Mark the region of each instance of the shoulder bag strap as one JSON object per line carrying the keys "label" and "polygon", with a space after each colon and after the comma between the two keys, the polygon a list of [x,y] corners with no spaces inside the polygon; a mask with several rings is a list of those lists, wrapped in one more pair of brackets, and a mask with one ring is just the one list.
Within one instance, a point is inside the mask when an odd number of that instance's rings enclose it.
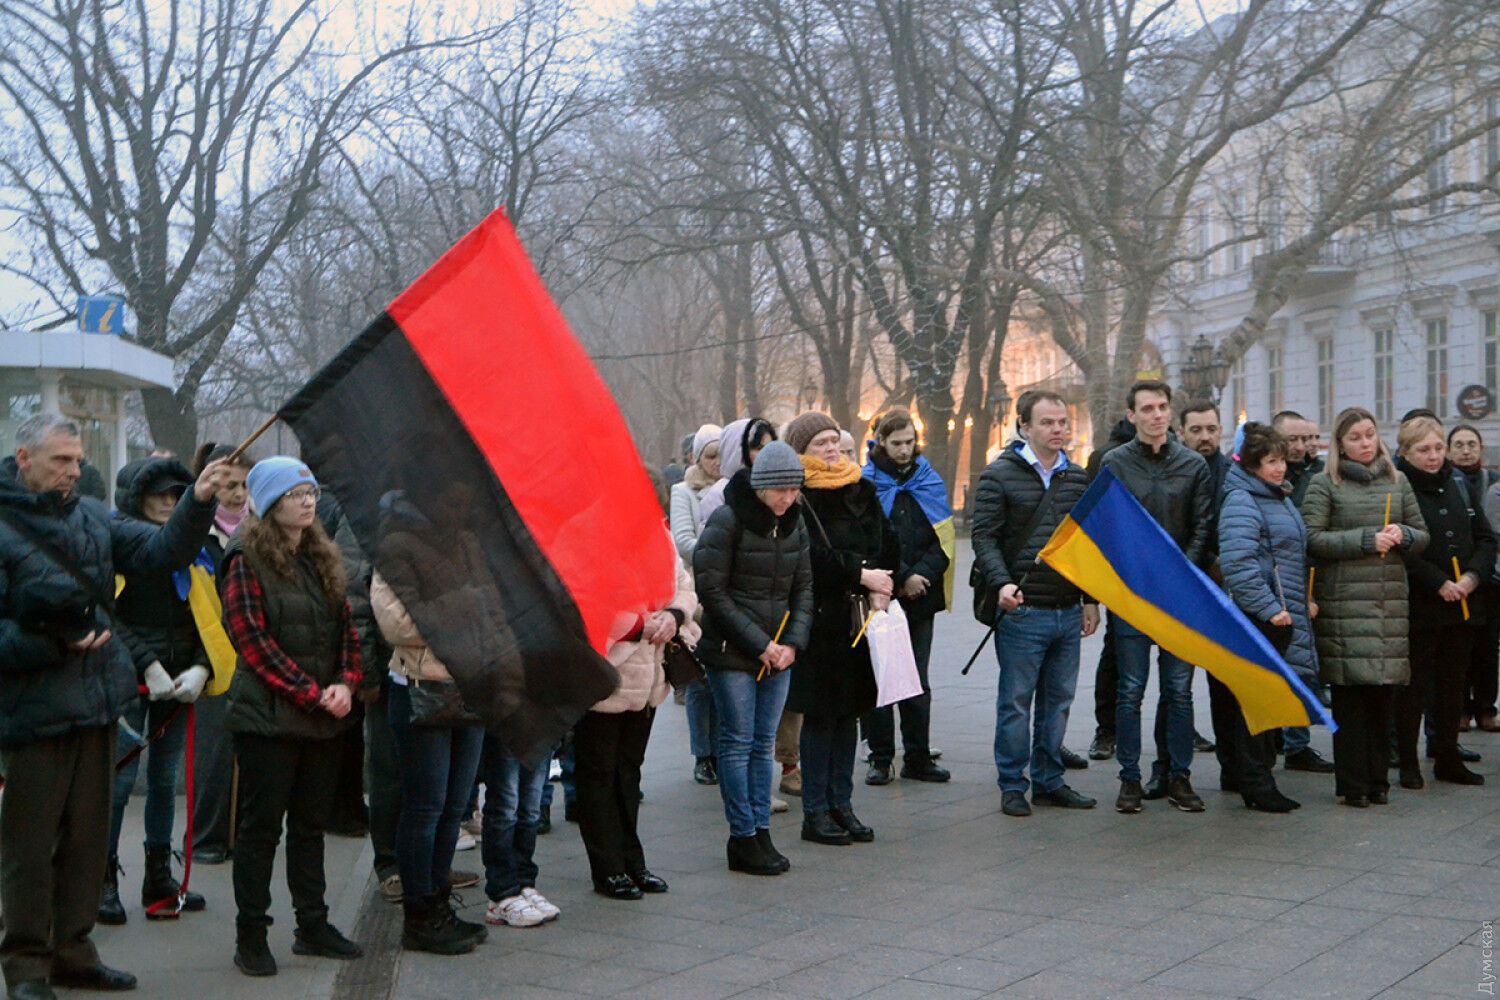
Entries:
{"label": "shoulder bag strap", "polygon": [[1036,531],[1045,520],[1054,506],[1059,484],[1072,469],[1072,464],[1054,473],[1032,516],[1019,536],[1017,541],[1010,551],[1002,553],[1005,558],[1007,570],[1014,573],[1015,563]]}

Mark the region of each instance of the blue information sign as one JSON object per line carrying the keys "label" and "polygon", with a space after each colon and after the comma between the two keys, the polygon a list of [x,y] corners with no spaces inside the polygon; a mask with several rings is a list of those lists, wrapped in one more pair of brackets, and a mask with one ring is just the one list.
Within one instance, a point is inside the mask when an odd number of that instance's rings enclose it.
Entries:
{"label": "blue information sign", "polygon": [[123,297],[116,295],[79,296],[78,305],[79,330],[83,332],[93,333],[124,334],[125,303]]}

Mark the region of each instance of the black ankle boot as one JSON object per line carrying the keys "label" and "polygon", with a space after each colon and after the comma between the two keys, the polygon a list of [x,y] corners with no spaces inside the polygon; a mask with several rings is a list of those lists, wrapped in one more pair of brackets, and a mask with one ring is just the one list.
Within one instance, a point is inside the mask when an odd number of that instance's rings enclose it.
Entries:
{"label": "black ankle boot", "polygon": [[778,864],[783,872],[787,871],[792,867],[789,859],[776,849],[772,841],[769,829],[761,829],[757,831],[756,838],[764,854]]}
{"label": "black ankle boot", "polygon": [[266,929],[263,927],[238,929],[234,963],[245,975],[253,977],[265,977],[277,975],[277,964],[268,947]]}
{"label": "black ankle boot", "polygon": [[780,874],[783,870],[778,862],[764,852],[756,836],[736,837],[731,835],[728,839],[726,851],[729,870],[760,876],[775,876]]}
{"label": "black ankle boot", "polygon": [[116,855],[109,855],[108,865],[97,915],[97,923],[114,926],[122,925],[127,922],[127,915],[119,895],[118,878],[122,871]]}
{"label": "black ankle boot", "polygon": [[473,951],[480,939],[463,931],[453,918],[444,896],[435,894],[420,898],[406,897],[403,901],[404,919],[401,945],[403,949],[443,955],[459,955]]}
{"label": "black ankle boot", "polygon": [[[161,919],[176,915],[176,902],[181,888],[171,871],[172,853],[169,847],[147,847],[145,858],[145,874],[142,885],[142,905],[148,908],[159,902],[166,901],[165,912],[159,915],[147,912],[147,919]],[[186,912],[204,911],[206,904],[204,897],[199,894],[188,891],[182,909]]]}

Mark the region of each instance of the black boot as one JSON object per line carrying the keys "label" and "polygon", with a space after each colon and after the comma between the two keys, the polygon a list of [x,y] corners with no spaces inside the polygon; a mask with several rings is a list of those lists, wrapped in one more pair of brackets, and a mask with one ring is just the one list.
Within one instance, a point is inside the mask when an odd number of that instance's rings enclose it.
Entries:
{"label": "black boot", "polygon": [[293,953],[298,955],[320,957],[342,960],[353,960],[363,957],[363,951],[358,945],[348,939],[324,918],[321,922],[298,927],[294,933]]}
{"label": "black boot", "polygon": [[[149,907],[158,902],[167,901],[166,912],[159,915],[147,912],[147,919],[162,919],[176,915],[176,900],[181,889],[180,885],[172,876],[171,867],[172,853],[169,847],[147,847],[145,858],[145,874],[142,886],[142,906]],[[182,909],[187,912],[204,911],[206,904],[204,897],[199,894],[188,891]]]}
{"label": "black boot", "polygon": [[473,951],[479,942],[478,938],[464,932],[453,919],[445,897],[436,894],[420,898],[407,897],[403,900],[404,918],[401,944],[403,949],[428,952],[441,955],[459,955]]}
{"label": "black boot", "polygon": [[450,888],[448,894],[443,898],[442,905],[445,915],[444,919],[452,924],[462,933],[473,938],[478,944],[487,941],[488,933],[486,926],[482,923],[461,919],[454,908],[455,902],[462,906],[463,900]]}
{"label": "black boot", "polygon": [[757,831],[756,838],[765,855],[775,861],[784,873],[792,867],[789,859],[776,849],[772,841],[769,829],[761,829]]}
{"label": "black boot", "polygon": [[97,915],[97,923],[114,926],[122,925],[127,922],[127,915],[119,895],[118,878],[122,871],[116,855],[109,855],[108,865]]}
{"label": "black boot", "polygon": [[268,947],[266,927],[249,928],[242,927],[237,929],[237,939],[234,963],[245,975],[253,977],[265,977],[277,975],[277,964]]}
{"label": "black boot", "polygon": [[833,822],[847,831],[852,841],[862,843],[872,842],[876,836],[873,829],[861,822],[853,812],[851,808],[830,810],[829,815]]}
{"label": "black boot", "polygon": [[760,876],[775,876],[781,874],[782,870],[779,863],[764,852],[756,836],[738,837],[731,835],[728,839],[726,851],[729,870]]}

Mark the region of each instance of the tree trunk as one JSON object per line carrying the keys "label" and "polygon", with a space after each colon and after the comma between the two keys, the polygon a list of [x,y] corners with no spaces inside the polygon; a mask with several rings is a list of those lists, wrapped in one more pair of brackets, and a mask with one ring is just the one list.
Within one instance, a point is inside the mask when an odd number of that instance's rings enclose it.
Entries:
{"label": "tree trunk", "polygon": [[154,444],[157,449],[170,450],[185,463],[189,461],[197,445],[198,421],[190,401],[182,401],[174,391],[162,388],[148,388],[141,391],[146,415]]}

